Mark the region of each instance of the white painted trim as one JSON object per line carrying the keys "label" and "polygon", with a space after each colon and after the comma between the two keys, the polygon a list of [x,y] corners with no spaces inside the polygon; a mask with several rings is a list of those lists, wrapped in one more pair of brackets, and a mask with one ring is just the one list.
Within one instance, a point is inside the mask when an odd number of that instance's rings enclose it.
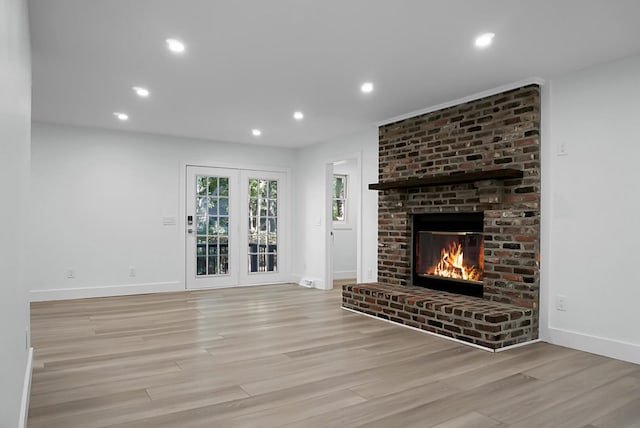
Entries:
{"label": "white painted trim", "polygon": [[389,323],[405,328],[411,329],[415,331],[427,334],[458,343],[464,345],[465,345],[489,352],[494,353],[496,352],[496,350],[486,347],[472,343],[453,338],[417,328],[403,324],[381,318],[368,314],[348,308],[341,306],[342,309],[346,311],[352,312],[356,314],[366,316],[371,318]]}
{"label": "white painted trim", "polygon": [[240,171],[259,171],[284,174],[284,200],[283,217],[289,223],[283,232],[284,251],[279,252],[279,276],[276,283],[286,282],[289,277],[295,284],[294,275],[288,271],[292,263],[293,257],[292,244],[293,228],[292,223],[287,219],[293,219],[293,181],[291,168],[284,167],[249,164],[217,162],[209,162],[200,160],[186,161],[180,161],[179,176],[178,225],[179,229],[177,246],[179,255],[183,258],[180,267],[180,277],[184,278],[183,289],[186,289],[187,271],[187,257],[186,244],[187,234],[186,229],[187,167],[204,167],[234,169]]}
{"label": "white painted trim", "polygon": [[550,313],[552,309],[552,299],[550,294],[551,278],[551,268],[553,252],[551,246],[551,238],[553,234],[553,198],[552,185],[553,181],[552,170],[553,155],[551,136],[551,129],[553,125],[551,121],[552,113],[551,97],[552,83],[550,82],[541,87],[541,120],[540,153],[541,158],[540,167],[540,255],[538,264],[540,273],[539,282],[539,337],[544,341],[549,342],[549,327]]}
{"label": "white painted trim", "polygon": [[529,341],[508,346],[496,349],[492,349],[468,342],[435,333],[392,321],[388,320],[365,313],[341,306],[342,309],[357,314],[367,316],[374,319],[384,321],[396,325],[414,330],[423,333],[429,334],[440,338],[445,339],[461,344],[469,346],[489,352],[495,353],[502,352],[536,343],[543,342],[539,339],[536,339]]}
{"label": "white painted trim", "polygon": [[377,123],[377,126],[383,126],[403,120],[435,111],[465,103],[504,92],[533,84],[543,85],[545,82],[544,78],[532,77],[523,80],[503,85],[484,91],[461,98],[411,112],[388,119]]}
{"label": "white painted trim", "polygon": [[23,386],[22,398],[21,401],[18,428],[26,428],[27,426],[28,415],[30,396],[30,392],[32,376],[33,360],[33,347],[30,347],[28,351],[27,361]]}
{"label": "white painted trim", "polygon": [[322,279],[317,278],[317,279],[314,280],[314,283],[313,288],[324,290],[329,290],[333,288],[332,285],[332,284],[328,287],[326,286],[326,282]]}
{"label": "white painted trim", "polygon": [[[324,209],[322,213],[321,222],[321,230],[325,236],[324,249],[324,270],[321,281],[326,285],[328,289],[333,289],[333,265],[334,237],[332,215],[332,208],[333,204],[332,193],[332,183],[334,171],[333,162],[325,162],[325,180],[323,202]],[[316,283],[316,288],[320,287]]]}
{"label": "white painted trim", "polygon": [[254,171],[275,172],[290,174],[292,168],[285,167],[258,165],[260,164],[251,164],[216,162],[194,161],[190,162],[184,161],[180,164],[186,169],[186,166],[219,168],[225,169],[248,170]]}
{"label": "white painted trim", "polygon": [[334,280],[336,279],[340,280],[341,279],[356,279],[357,277],[357,271],[335,271],[334,270],[333,275]]}
{"label": "white painted trim", "polygon": [[495,353],[501,352],[509,350],[526,346],[537,343],[542,342],[542,340],[540,339],[535,339],[530,341],[519,343],[513,345],[507,346],[500,348],[494,350]]}
{"label": "white painted trim", "polygon": [[213,287],[206,287],[194,289],[179,290],[182,291],[210,291],[220,289],[236,288],[245,287],[257,287],[277,285],[290,284],[290,282],[285,281],[277,282],[253,283],[243,283],[237,284],[221,285]]}
{"label": "white painted trim", "polygon": [[333,288],[332,284],[333,274],[332,270],[333,258],[332,240],[330,234],[334,228],[334,222],[329,220],[331,218],[330,187],[335,162],[346,160],[356,160],[356,175],[352,178],[358,181],[356,183],[358,190],[356,201],[351,201],[357,208],[356,216],[350,222],[352,228],[355,219],[356,235],[356,277],[358,282],[362,282],[364,277],[363,264],[364,264],[363,251],[363,232],[362,228],[363,216],[363,194],[367,189],[363,177],[363,151],[338,154],[325,159],[325,183],[328,183],[325,193],[325,208],[323,218],[326,229],[327,238],[325,252],[325,278],[323,282],[331,282],[329,289]]}
{"label": "white painted trim", "polygon": [[[253,284],[282,283],[286,282],[289,276],[291,248],[291,241],[288,234],[292,228],[289,215],[291,202],[288,200],[292,192],[289,186],[290,178],[286,172],[282,172],[259,170],[240,170],[240,199],[239,203],[240,223],[238,238],[239,242],[239,284]],[[276,272],[257,272],[249,273],[246,264],[247,249],[249,232],[248,227],[249,209],[246,203],[249,199],[248,180],[254,178],[276,180],[278,184],[278,205],[281,209],[277,213],[278,230],[277,239],[278,256]]]}
{"label": "white painted trim", "polygon": [[119,296],[166,292],[185,291],[184,283],[177,281],[165,282],[134,284],[128,284],[88,287],[65,288],[46,290],[30,290],[30,302],[59,300]]}
{"label": "white painted trim", "polygon": [[607,338],[551,327],[547,331],[549,338],[548,342],[553,344],[609,357],[637,364],[640,364],[640,345],[628,342]]}

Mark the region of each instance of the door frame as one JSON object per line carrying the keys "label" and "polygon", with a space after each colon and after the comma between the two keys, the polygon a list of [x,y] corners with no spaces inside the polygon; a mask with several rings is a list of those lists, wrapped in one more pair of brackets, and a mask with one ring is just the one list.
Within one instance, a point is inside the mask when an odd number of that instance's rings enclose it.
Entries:
{"label": "door frame", "polygon": [[190,290],[231,287],[240,281],[240,247],[241,243],[240,230],[241,197],[240,180],[240,172],[236,169],[188,166],[186,170],[187,174],[185,192],[185,214],[193,214],[193,225],[184,224],[185,229],[197,230],[197,214],[191,205],[191,210],[187,211],[187,203],[192,204],[196,195],[194,186],[190,191],[186,188],[194,185],[197,176],[218,177],[228,177],[229,183],[228,205],[229,213],[234,215],[229,215],[228,252],[228,263],[229,269],[227,274],[210,276],[206,275],[193,277],[189,280],[189,275],[195,275],[196,246],[197,232],[185,234],[185,239],[189,242],[189,246],[185,241],[185,267],[186,271],[185,282],[185,287]]}
{"label": "door frame", "polygon": [[334,167],[333,163],[344,160],[355,160],[357,165],[357,183],[352,183],[357,185],[357,201],[354,202],[357,207],[357,213],[355,217],[356,237],[356,248],[357,252],[356,259],[356,281],[359,283],[363,282],[363,266],[362,227],[363,185],[362,152],[357,152],[334,156],[325,161],[325,175],[324,179],[325,185],[324,205],[325,209],[323,211],[325,230],[325,250],[323,280],[325,285],[324,289],[333,289],[333,231],[332,208],[332,183]]}
{"label": "door frame", "polygon": [[[242,199],[249,200],[248,188],[246,187],[247,181],[254,178],[278,181],[278,190],[277,243],[278,251],[277,272],[273,273],[248,273],[246,261],[240,261],[240,269],[239,280],[242,285],[262,285],[278,283],[291,282],[286,270],[287,260],[281,261],[279,248],[286,248],[285,244],[287,236],[286,226],[283,230],[279,227],[283,224],[287,225],[289,221],[286,209],[280,210],[281,206],[286,205],[288,198],[286,193],[281,193],[280,190],[286,188],[287,176],[285,173],[273,171],[241,169],[239,178],[241,183],[240,193]],[[245,239],[248,233],[247,217],[243,215],[240,227],[240,237],[244,233]],[[240,250],[240,259],[247,255],[245,246],[245,250]],[[240,213],[245,214],[244,208],[240,207]],[[241,241],[240,246],[244,245],[245,241]]]}
{"label": "door frame", "polygon": [[[179,190],[178,213],[177,217],[174,213],[162,213],[166,216],[174,216],[178,219],[177,240],[177,257],[181,258],[179,276],[181,280],[181,288],[187,290],[187,258],[186,250],[187,230],[186,224],[187,170],[188,166],[239,170],[262,171],[266,173],[284,173],[284,179],[283,187],[285,199],[282,209],[287,222],[292,218],[291,169],[282,167],[228,162],[212,162],[196,160],[192,161],[181,161],[179,173]],[[268,283],[272,284],[286,282],[294,282],[290,269],[292,258],[291,225],[287,223],[287,227],[278,231],[283,233],[282,240],[285,251],[278,251],[279,257],[278,262],[282,280]],[[241,283],[232,287],[243,286],[266,285],[263,283],[251,283],[245,284]]]}

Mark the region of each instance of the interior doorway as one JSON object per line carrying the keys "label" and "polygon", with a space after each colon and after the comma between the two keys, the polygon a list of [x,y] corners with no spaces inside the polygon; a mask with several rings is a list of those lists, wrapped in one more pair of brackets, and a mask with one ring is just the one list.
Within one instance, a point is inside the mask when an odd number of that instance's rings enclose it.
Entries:
{"label": "interior doorway", "polygon": [[327,208],[326,212],[329,240],[327,244],[326,271],[326,284],[331,284],[331,288],[340,288],[342,284],[359,282],[362,276],[361,261],[361,220],[362,216],[361,207],[362,196],[361,159],[360,153],[335,160],[327,164]]}

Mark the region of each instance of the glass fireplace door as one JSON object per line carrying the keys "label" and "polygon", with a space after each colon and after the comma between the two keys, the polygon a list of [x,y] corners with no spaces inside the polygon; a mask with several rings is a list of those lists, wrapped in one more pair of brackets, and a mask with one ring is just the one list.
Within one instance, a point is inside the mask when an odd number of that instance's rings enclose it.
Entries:
{"label": "glass fireplace door", "polygon": [[483,237],[481,233],[473,232],[445,232],[419,231],[416,237],[416,274],[423,277],[468,281],[481,283],[483,278],[484,260],[484,252]]}

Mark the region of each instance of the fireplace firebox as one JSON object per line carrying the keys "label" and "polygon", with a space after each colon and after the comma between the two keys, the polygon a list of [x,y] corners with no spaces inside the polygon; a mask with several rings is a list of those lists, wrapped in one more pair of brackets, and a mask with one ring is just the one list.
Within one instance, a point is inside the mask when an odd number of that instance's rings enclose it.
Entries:
{"label": "fireplace firebox", "polygon": [[413,216],[413,285],[444,291],[478,297],[483,297],[484,249],[483,225],[484,221],[483,213],[450,213],[422,214]]}

